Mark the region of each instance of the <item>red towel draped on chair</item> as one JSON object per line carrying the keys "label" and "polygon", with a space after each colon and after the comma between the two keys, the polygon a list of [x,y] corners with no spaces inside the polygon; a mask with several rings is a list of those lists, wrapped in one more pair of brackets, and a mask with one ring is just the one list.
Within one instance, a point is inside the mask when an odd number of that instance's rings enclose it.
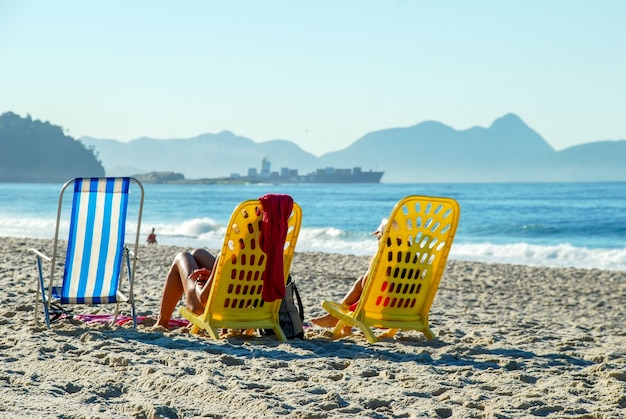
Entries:
{"label": "red towel draped on chair", "polygon": [[263,208],[263,214],[260,232],[259,244],[261,248],[267,255],[266,267],[263,277],[263,282],[262,297],[264,301],[269,302],[279,299],[282,299],[285,295],[285,283],[283,258],[284,244],[287,232],[288,220],[293,208],[293,200],[289,195],[279,194],[267,194],[259,198]]}

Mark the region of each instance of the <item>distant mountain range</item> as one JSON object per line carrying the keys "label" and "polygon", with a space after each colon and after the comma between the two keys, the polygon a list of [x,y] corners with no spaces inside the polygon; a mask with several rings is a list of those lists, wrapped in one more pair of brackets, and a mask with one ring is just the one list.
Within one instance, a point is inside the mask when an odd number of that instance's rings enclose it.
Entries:
{"label": "distant mountain range", "polygon": [[429,182],[513,182],[556,181],[626,181],[626,140],[593,142],[556,151],[536,132],[528,127],[517,115],[507,114],[493,122],[489,128],[475,127],[465,130],[456,130],[439,122],[427,121],[410,127],[386,129],[367,134],[345,149],[325,154],[318,157],[303,150],[292,141],[276,140],[258,143],[227,131],[216,134],[204,134],[193,138],[168,140],[141,138],[129,142],[81,137],[80,141],[94,151],[106,170],[107,175],[131,175],[159,171],[181,172],[187,179],[227,177],[234,173],[246,174],[249,167],[260,168],[263,157],[269,157],[274,171],[286,167],[297,170],[302,174],[324,167],[347,168],[360,167],[364,170],[385,171],[382,183]]}

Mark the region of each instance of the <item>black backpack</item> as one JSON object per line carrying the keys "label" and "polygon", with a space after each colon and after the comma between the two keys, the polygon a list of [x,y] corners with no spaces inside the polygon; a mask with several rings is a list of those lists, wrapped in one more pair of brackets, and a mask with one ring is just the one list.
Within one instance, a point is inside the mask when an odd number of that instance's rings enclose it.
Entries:
{"label": "black backpack", "polygon": [[[279,320],[280,326],[287,339],[304,339],[304,331],[303,327],[304,315],[304,310],[300,295],[294,280],[290,274],[286,283],[285,296],[281,303],[279,311]],[[260,332],[264,336],[269,336],[274,335],[273,329],[265,329]]]}

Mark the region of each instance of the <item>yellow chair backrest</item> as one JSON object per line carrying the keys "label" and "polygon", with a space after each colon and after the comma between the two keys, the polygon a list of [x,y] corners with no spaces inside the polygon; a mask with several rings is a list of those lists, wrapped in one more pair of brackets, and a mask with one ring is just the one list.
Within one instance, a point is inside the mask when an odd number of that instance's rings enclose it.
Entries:
{"label": "yellow chair backrest", "polygon": [[[257,200],[248,200],[240,204],[233,212],[226,233],[223,246],[219,256],[211,290],[207,302],[205,312],[198,317],[185,308],[181,309],[181,314],[193,323],[191,331],[195,333],[200,329],[205,329],[214,339],[219,339],[219,329],[273,329],[279,339],[286,340],[278,322],[278,312],[281,301],[265,302],[261,297],[264,273],[267,259],[259,244],[260,231],[263,212],[261,202]],[[288,276],[300,228],[302,215],[300,206],[294,202],[292,212],[289,218],[283,253],[285,281]]]}
{"label": "yellow chair backrest", "polygon": [[449,251],[456,232],[460,213],[459,205],[454,199],[423,196],[408,196],[398,202],[392,211],[380,241],[378,251],[371,264],[369,274],[360,299],[354,311],[350,311],[348,307],[332,302],[323,302],[322,307],[341,320],[334,331],[335,336],[340,336],[341,329],[347,325],[359,327],[371,343],[378,340],[369,328],[373,327],[389,329],[385,335],[389,337],[394,335],[398,329],[422,331],[428,338],[434,337],[428,326],[428,315],[444,271]]}

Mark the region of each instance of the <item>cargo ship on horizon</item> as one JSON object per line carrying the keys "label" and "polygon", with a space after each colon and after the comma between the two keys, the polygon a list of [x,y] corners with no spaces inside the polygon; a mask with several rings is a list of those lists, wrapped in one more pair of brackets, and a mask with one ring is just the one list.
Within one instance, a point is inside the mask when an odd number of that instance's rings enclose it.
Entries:
{"label": "cargo ship on horizon", "polygon": [[229,179],[238,181],[260,183],[258,182],[269,183],[379,183],[384,173],[377,171],[364,171],[359,167],[355,167],[351,169],[342,169],[331,167],[320,169],[305,175],[299,175],[297,169],[283,168],[279,171],[271,171],[271,164],[268,158],[263,158],[260,172],[255,168],[249,168],[246,176],[241,176],[233,173]]}

